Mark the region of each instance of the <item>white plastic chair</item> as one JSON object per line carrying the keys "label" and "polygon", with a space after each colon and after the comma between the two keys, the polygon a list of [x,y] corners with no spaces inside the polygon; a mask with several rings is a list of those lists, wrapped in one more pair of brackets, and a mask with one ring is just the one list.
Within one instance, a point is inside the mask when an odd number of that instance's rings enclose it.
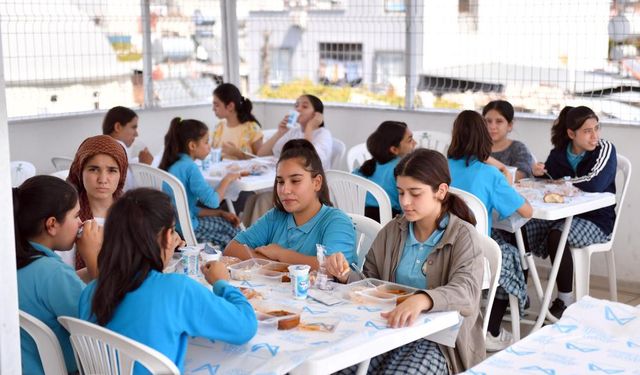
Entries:
{"label": "white plastic chair", "polygon": [[36,175],[36,170],[35,166],[31,163],[26,161],[13,161],[10,163],[11,177],[12,187],[17,187],[21,185],[27,179]]}
{"label": "white plastic chair", "polygon": [[451,142],[451,133],[440,132],[436,131],[413,131],[413,137],[419,147],[430,149],[438,151],[446,156],[449,146]]}
{"label": "white plastic chair", "polygon": [[349,149],[346,156],[347,162],[348,171],[352,172],[352,171],[361,166],[364,162],[372,157],[367,148],[365,143],[361,143],[354,146]]}
{"label": "white plastic chair", "polygon": [[166,171],[143,164],[137,163],[130,163],[129,167],[133,175],[136,182],[136,187],[147,187],[163,191],[163,183],[169,186],[172,191],[176,208],[178,220],[184,239],[187,245],[192,246],[198,245],[190,218],[190,214],[186,192],[184,186],[177,178]]}
{"label": "white plastic chair", "polygon": [[19,311],[19,316],[20,328],[25,330],[31,336],[35,343],[38,351],[45,375],[51,375],[68,374],[62,350],[59,342],[55,334],[48,326],[38,319],[31,315],[23,311]]}
{"label": "white plastic chair", "polygon": [[480,199],[471,193],[465,191],[454,187],[449,187],[449,192],[453,193],[463,199],[473,213],[475,217],[476,221],[476,228],[480,233],[484,235],[488,235],[488,215],[486,207]]}
{"label": "white plastic chair", "polygon": [[[483,233],[480,235],[481,241],[480,245],[483,251],[485,262],[484,267],[485,269],[485,273],[483,277],[483,290],[488,288],[488,292],[487,305],[485,309],[483,320],[483,337],[486,338],[491,311],[499,281],[501,269],[502,255],[498,244],[490,237]],[[487,276],[487,268],[489,268],[490,274]]]}
{"label": "white plastic chair", "polygon": [[51,158],[51,161],[56,171],[69,170],[71,165],[73,161],[73,158],[58,156]]}
{"label": "white plastic chair", "polygon": [[332,146],[331,161],[331,168],[336,169],[339,167],[341,162],[344,158],[346,150],[346,144],[337,138],[333,138]]}
{"label": "white plastic chair", "polygon": [[366,199],[366,193],[371,193],[378,203],[380,214],[380,222],[382,226],[386,225],[392,218],[392,209],[389,197],[382,187],[367,179],[347,172],[335,170],[329,170],[325,172],[330,193],[330,198],[334,206],[342,210],[347,213],[354,213],[360,215],[364,215]]}
{"label": "white plastic chair", "polygon": [[153,374],[180,374],[179,370],[171,360],[161,353],[136,341],[98,325],[79,319],[64,316],[57,319],[70,333],[70,337],[76,360],[81,374],[119,374],[131,374],[135,363],[138,362]]}
{"label": "white plastic chair", "polygon": [[59,178],[63,180],[66,180],[69,174],[69,170],[60,170],[50,174],[50,176],[58,177]]}
{"label": "white plastic chair", "polygon": [[366,216],[352,213],[348,213],[355,227],[356,233],[356,252],[358,260],[357,265],[359,269],[362,269],[366,256],[379,231],[382,229],[382,225],[376,221]]}
{"label": "white plastic chair", "polygon": [[612,301],[617,301],[617,285],[615,263],[613,248],[613,244],[625,198],[629,184],[632,170],[632,166],[629,159],[617,153],[617,164],[618,174],[622,174],[623,182],[622,192],[618,195],[616,205],[616,217],[613,230],[611,236],[611,240],[605,243],[589,245],[583,248],[570,248],[574,264],[576,300],[578,300],[584,296],[589,294],[590,276],[590,258],[593,253],[604,252],[608,267],[608,272],[610,296]]}

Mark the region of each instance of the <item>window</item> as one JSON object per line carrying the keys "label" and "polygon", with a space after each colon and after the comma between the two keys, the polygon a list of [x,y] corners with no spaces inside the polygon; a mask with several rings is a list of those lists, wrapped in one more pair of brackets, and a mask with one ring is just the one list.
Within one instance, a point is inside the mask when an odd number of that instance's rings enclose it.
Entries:
{"label": "window", "polygon": [[271,49],[271,61],[269,75],[269,85],[276,86],[291,80],[291,66],[292,50],[288,48]]}
{"label": "window", "polygon": [[384,4],[385,8],[385,12],[405,12],[406,7],[405,5],[405,1],[403,0],[385,0]]}
{"label": "window", "polygon": [[320,43],[319,50],[320,59],[318,76],[320,81],[326,84],[344,84],[357,85],[362,82],[362,73],[363,69],[362,62],[362,52],[363,48],[361,43]]}
{"label": "window", "polygon": [[385,85],[404,78],[405,72],[404,54],[401,52],[376,52],[374,58],[374,72],[373,83],[377,85]]}
{"label": "window", "polygon": [[478,12],[478,0],[458,0],[458,16],[459,32],[477,32]]}

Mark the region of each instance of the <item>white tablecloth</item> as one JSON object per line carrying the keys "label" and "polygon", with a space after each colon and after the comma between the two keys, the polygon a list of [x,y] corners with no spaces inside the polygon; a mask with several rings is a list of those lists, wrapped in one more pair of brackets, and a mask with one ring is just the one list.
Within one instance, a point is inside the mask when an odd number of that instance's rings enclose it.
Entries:
{"label": "white tablecloth", "polygon": [[225,193],[225,199],[237,200],[241,191],[251,191],[255,192],[266,189],[272,188],[275,180],[275,165],[277,161],[273,156],[237,161],[223,161],[210,166],[208,170],[203,172],[205,179],[214,189],[228,171],[248,171],[254,174],[242,178],[230,184]]}
{"label": "white tablecloth", "polygon": [[640,374],[640,308],[586,296],[578,302],[568,307],[559,321],[552,325],[546,326],[506,349],[492,356],[466,373],[476,375],[484,374],[488,375],[541,374],[553,375],[568,374]]}
{"label": "white tablecloth", "polygon": [[235,345],[198,338],[190,338],[184,373],[191,374],[247,374],[251,373],[270,374],[284,374],[294,369],[311,357],[315,359],[340,355],[343,350],[361,346],[366,355],[366,346],[376,340],[395,341],[399,342],[412,330],[425,329],[435,334],[430,339],[446,344],[453,345],[459,329],[460,315],[456,312],[444,312],[423,314],[412,328],[392,329],[386,327],[386,321],[380,317],[381,307],[358,305],[346,302],[339,305],[327,306],[309,299],[301,301],[292,299],[290,284],[274,284],[251,281],[237,282],[232,284],[253,287],[265,296],[267,300],[302,309],[301,322],[306,323],[322,320],[329,322],[339,322],[336,330],[332,333],[303,331],[298,329],[279,331],[259,326],[257,335],[246,345]]}

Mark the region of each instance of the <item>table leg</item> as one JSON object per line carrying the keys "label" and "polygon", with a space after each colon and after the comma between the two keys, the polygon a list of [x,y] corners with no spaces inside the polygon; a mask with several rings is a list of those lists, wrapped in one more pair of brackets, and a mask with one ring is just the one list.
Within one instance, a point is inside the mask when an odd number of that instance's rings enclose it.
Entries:
{"label": "table leg", "polygon": [[[228,198],[225,198],[225,201],[227,205],[227,207],[230,213],[232,213],[235,215],[237,215],[235,211],[235,209],[232,200]],[[241,220],[239,227],[243,230],[246,230],[246,228],[242,222]]]}
{"label": "table leg", "polygon": [[528,269],[530,277],[533,282],[538,297],[538,301],[541,302],[543,297],[543,292],[542,287],[532,254],[526,250],[524,243],[522,232],[522,228],[519,228],[515,233],[516,240],[517,246],[520,252],[521,259],[523,259],[522,266],[523,270]]}
{"label": "table leg", "polygon": [[554,262],[553,263],[544,297],[541,306],[540,313],[536,322],[531,332],[534,332],[540,328],[541,328],[546,318],[554,322],[558,320],[552,315],[551,315],[548,309],[550,301],[554,288],[559,268],[563,255],[567,239],[573,218],[573,216],[569,216],[565,220]]}
{"label": "table leg", "polygon": [[364,361],[359,363],[357,366],[358,366],[356,373],[356,375],[366,375],[369,367],[370,361],[370,359],[368,359]]}

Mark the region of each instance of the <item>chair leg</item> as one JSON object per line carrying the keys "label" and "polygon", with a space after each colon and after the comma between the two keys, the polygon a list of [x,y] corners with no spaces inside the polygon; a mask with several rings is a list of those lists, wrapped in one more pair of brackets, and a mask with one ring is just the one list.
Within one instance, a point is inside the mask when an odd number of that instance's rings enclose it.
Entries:
{"label": "chair leg", "polygon": [[368,359],[364,361],[359,363],[356,371],[356,375],[366,375],[369,367],[370,361],[370,359]]}
{"label": "chair leg", "polygon": [[571,248],[571,253],[573,258],[575,279],[575,293],[576,301],[579,301],[584,295],[589,295],[590,279],[590,259],[591,253],[581,248]]}
{"label": "chair leg", "polygon": [[517,297],[510,294],[509,297],[510,310],[512,326],[512,334],[516,342],[520,340],[520,321],[519,306],[518,302]]}
{"label": "chair leg", "polygon": [[609,250],[605,255],[607,261],[608,269],[609,286],[610,294],[610,299],[615,302],[619,301],[618,300],[617,285],[617,277],[616,272],[615,259],[613,249]]}

